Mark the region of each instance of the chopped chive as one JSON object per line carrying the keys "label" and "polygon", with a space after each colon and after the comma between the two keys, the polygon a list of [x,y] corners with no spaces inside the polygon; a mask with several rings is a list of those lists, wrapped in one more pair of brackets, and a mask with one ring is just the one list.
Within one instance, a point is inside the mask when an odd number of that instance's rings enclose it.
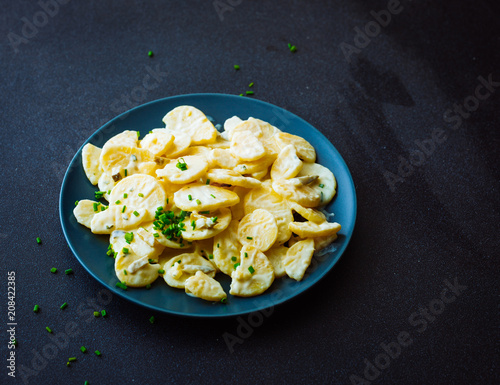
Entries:
{"label": "chopped chive", "polygon": [[98,318],[98,317],[102,316],[101,315],[99,311],[94,311],[93,313],[94,317]]}
{"label": "chopped chive", "polygon": [[238,257],[235,256],[231,257],[231,260],[234,262],[238,261],[237,260],[237,258]]}
{"label": "chopped chive", "polygon": [[101,352],[99,350],[95,350],[95,352],[94,352],[97,356],[101,356]]}
{"label": "chopped chive", "polygon": [[57,272],[57,268],[54,267],[50,269],[50,272],[54,274]]}
{"label": "chopped chive", "polygon": [[133,241],[134,236],[133,232],[129,232],[131,233],[126,233],[124,237],[125,237],[126,242],[129,244]]}
{"label": "chopped chive", "polygon": [[246,91],[246,95],[252,95],[255,93],[252,91]]}
{"label": "chopped chive", "polygon": [[234,69],[237,70],[241,69],[240,68],[240,66],[238,65],[234,65]]}
{"label": "chopped chive", "polygon": [[124,213],[126,209],[126,205],[125,204],[122,208],[121,212]]}
{"label": "chopped chive", "polygon": [[227,302],[227,297],[223,297],[225,298],[222,298],[220,302],[224,304]]}
{"label": "chopped chive", "polygon": [[68,357],[68,362],[73,362],[77,360],[77,358],[75,357],[70,357],[69,359]]}
{"label": "chopped chive", "polygon": [[89,385],[89,383],[90,382],[86,381],[85,380],[84,385]]}
{"label": "chopped chive", "polygon": [[155,318],[156,317],[152,316],[149,318],[149,321],[152,325],[155,321]]}
{"label": "chopped chive", "polygon": [[209,259],[213,259],[214,258],[213,254],[209,254],[208,257]]}
{"label": "chopped chive", "polygon": [[79,202],[78,200],[76,201],[75,202],[75,206],[77,206]]}
{"label": "chopped chive", "polygon": [[151,288],[151,284],[147,284],[145,288],[148,290]]}
{"label": "chopped chive", "polygon": [[49,333],[52,333],[52,329],[51,331],[50,327],[47,326],[46,329]]}
{"label": "chopped chive", "polygon": [[119,201],[118,199],[115,203],[116,205],[117,203],[117,205],[121,203],[120,199]]}
{"label": "chopped chive", "polygon": [[36,314],[39,310],[39,305],[35,305],[33,310]]}
{"label": "chopped chive", "polygon": [[153,233],[153,236],[156,238],[160,237],[159,236],[159,234],[157,233]]}
{"label": "chopped chive", "polygon": [[66,365],[68,367],[70,367],[71,366],[70,362],[67,362]]}
{"label": "chopped chive", "polygon": [[291,52],[293,53],[297,51],[297,49],[295,45],[291,45],[291,43],[288,43],[288,47],[290,51]]}
{"label": "chopped chive", "polygon": [[216,216],[214,217],[211,218],[211,219],[214,224],[218,219],[218,217]]}
{"label": "chopped chive", "polygon": [[188,195],[188,200],[191,201],[192,200],[192,196],[190,195]]}
{"label": "chopped chive", "polygon": [[128,197],[128,194],[126,193],[124,193],[123,197],[126,198]]}
{"label": "chopped chive", "polygon": [[129,249],[124,247],[123,246],[122,251],[124,254],[128,254],[129,253]]}
{"label": "chopped chive", "polygon": [[253,237],[246,236],[248,237],[245,237],[249,240],[253,240]]}
{"label": "chopped chive", "polygon": [[152,264],[156,263],[155,260],[154,260],[150,258],[149,257],[148,261],[151,265]]}
{"label": "chopped chive", "polygon": [[253,87],[254,83],[255,82],[251,82],[248,86],[249,88]]}
{"label": "chopped chive", "polygon": [[216,198],[213,194],[210,194],[215,200]]}
{"label": "chopped chive", "polygon": [[14,339],[12,343],[13,343],[14,346],[17,346],[17,339]]}
{"label": "chopped chive", "polygon": [[68,305],[66,301],[65,303],[63,303],[60,307],[61,310],[64,310]]}
{"label": "chopped chive", "polygon": [[71,268],[66,270],[65,269],[65,273],[66,275],[73,274],[73,270]]}
{"label": "chopped chive", "polygon": [[211,212],[209,211],[200,211],[200,214],[208,214]]}
{"label": "chopped chive", "polygon": [[137,217],[140,215],[137,211],[134,211],[133,214]]}
{"label": "chopped chive", "polygon": [[139,193],[138,195],[139,197],[143,197],[145,196],[141,193]]}
{"label": "chopped chive", "polygon": [[324,188],[324,184],[319,184],[320,189],[321,188]]}
{"label": "chopped chive", "polygon": [[234,263],[234,269],[236,270],[239,265],[240,267],[240,263],[236,263],[235,265]]}
{"label": "chopped chive", "polygon": [[107,314],[106,310],[102,309],[104,310],[101,310],[101,315],[102,317],[106,317],[107,315]]}
{"label": "chopped chive", "polygon": [[246,251],[244,254],[245,259],[246,258],[248,258],[248,254]]}
{"label": "chopped chive", "polygon": [[256,271],[255,270],[253,267],[254,266],[249,266],[248,269],[251,274],[252,274]]}
{"label": "chopped chive", "polygon": [[323,202],[324,196],[323,192],[321,190],[321,202]]}
{"label": "chopped chive", "polygon": [[97,199],[101,199],[106,192],[104,191],[97,191],[93,194],[95,194],[95,198]]}
{"label": "chopped chive", "polygon": [[[187,164],[183,158],[180,158],[177,163],[176,166],[178,168],[182,171],[184,171],[188,169],[188,168]],[[181,161],[182,159],[182,163]]]}
{"label": "chopped chive", "polygon": [[80,349],[82,353],[86,353],[87,351],[86,347],[85,346],[81,346]]}
{"label": "chopped chive", "polygon": [[153,57],[154,55],[153,51],[149,51],[148,54],[149,57]]}
{"label": "chopped chive", "polygon": [[123,269],[124,275],[128,275],[127,270],[124,269],[124,271]]}
{"label": "chopped chive", "polygon": [[191,225],[193,229],[194,231],[196,227],[196,224],[194,220],[191,221]]}
{"label": "chopped chive", "polygon": [[159,269],[158,272],[160,274],[164,274],[165,273],[164,269]]}
{"label": "chopped chive", "polygon": [[210,183],[210,179],[207,179],[206,184],[207,185],[211,184]]}
{"label": "chopped chive", "polygon": [[122,282],[118,282],[114,285],[117,287],[121,288],[123,290],[127,290],[127,286],[123,283]]}
{"label": "chopped chive", "polygon": [[239,96],[245,96],[243,94],[239,94]]}
{"label": "chopped chive", "polygon": [[201,201],[198,199],[196,199],[196,203],[199,205],[201,205]]}
{"label": "chopped chive", "polygon": [[169,201],[169,198],[167,197],[166,202],[168,205]]}
{"label": "chopped chive", "polygon": [[217,244],[217,248],[220,248],[220,244],[218,242]]}
{"label": "chopped chive", "polygon": [[98,211],[99,202],[98,204],[98,202],[94,202],[93,205],[93,209],[95,212]]}
{"label": "chopped chive", "polygon": [[124,169],[124,175],[125,177],[129,174],[128,173],[127,169]]}

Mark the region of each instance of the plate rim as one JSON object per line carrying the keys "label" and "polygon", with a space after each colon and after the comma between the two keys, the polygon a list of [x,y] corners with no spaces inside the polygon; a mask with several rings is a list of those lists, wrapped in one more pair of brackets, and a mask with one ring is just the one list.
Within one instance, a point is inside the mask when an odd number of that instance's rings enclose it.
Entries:
{"label": "plate rim", "polygon": [[59,196],[59,216],[63,232],[66,242],[72,253],[89,274],[108,290],[117,295],[139,306],[163,313],[177,316],[193,318],[221,318],[234,317],[261,311],[273,307],[283,304],[301,295],[311,288],[326,276],[338,263],[344,254],[354,233],[357,216],[357,196],[354,181],[351,173],[343,157],[333,144],[322,132],[302,118],[295,114],[283,108],[267,102],[257,99],[246,98],[245,101],[250,101],[268,108],[277,109],[282,110],[291,115],[302,123],[313,128],[321,139],[329,143],[336,154],[343,164],[344,171],[347,175],[350,189],[352,192],[352,206],[353,206],[351,231],[344,235],[345,240],[341,247],[335,251],[339,255],[330,262],[331,266],[327,266],[323,271],[321,271],[315,281],[303,287],[298,291],[292,295],[263,305],[257,306],[251,310],[238,311],[228,314],[203,314],[182,312],[145,303],[137,299],[126,295],[126,292],[113,286],[102,279],[88,267],[78,254],[70,241],[65,224],[65,219],[63,216],[63,193],[67,184],[67,180],[75,161],[78,161],[77,157],[81,155],[81,151],[86,144],[90,142],[102,130],[118,119],[123,120],[123,117],[138,109],[167,100],[171,100],[187,98],[212,97],[220,97],[238,99],[242,96],[220,93],[194,93],[192,94],[183,94],[170,96],[154,100],[134,107],[123,112],[106,122],[87,138],[77,151],[69,163],[61,184]]}

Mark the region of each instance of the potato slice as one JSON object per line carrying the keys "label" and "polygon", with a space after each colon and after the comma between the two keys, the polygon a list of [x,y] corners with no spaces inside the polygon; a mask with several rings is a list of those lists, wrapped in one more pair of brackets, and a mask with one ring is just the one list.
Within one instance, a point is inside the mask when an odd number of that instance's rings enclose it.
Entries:
{"label": "potato slice", "polygon": [[223,207],[228,207],[236,204],[239,202],[239,198],[237,194],[229,190],[220,187],[198,183],[185,186],[174,194],[174,203],[179,208],[186,211],[214,211]]}
{"label": "potato slice", "polygon": [[268,250],[276,242],[278,235],[278,228],[276,220],[273,214],[268,211],[261,209],[255,209],[252,213],[245,215],[239,223],[238,232],[238,240],[244,245],[249,244],[264,252]]}
{"label": "potato slice", "polygon": [[183,154],[189,147],[191,143],[191,137],[187,133],[179,132],[173,132],[169,130],[165,129],[153,129],[152,132],[155,133],[162,133],[166,132],[171,134],[174,136],[174,140],[169,149],[165,153],[164,155],[170,158],[175,158]]}
{"label": "potato slice", "polygon": [[326,236],[318,237],[311,238],[314,240],[315,246],[315,250],[318,251],[324,249],[337,239],[337,233]]}
{"label": "potato slice", "polygon": [[209,159],[209,163],[214,167],[218,167],[226,169],[231,169],[235,168],[238,164],[239,160],[232,155],[229,149],[214,149],[210,152]]}
{"label": "potato slice", "polygon": [[210,181],[222,184],[226,184],[234,186],[238,186],[246,188],[254,188],[258,187],[262,184],[259,180],[249,177],[245,177],[238,173],[232,170],[224,169],[212,169],[207,173],[207,177]]}
{"label": "potato slice", "polygon": [[206,259],[208,259],[214,264],[215,264],[213,260],[213,238],[210,238],[201,240],[194,241],[192,242],[192,246],[194,246],[194,252],[200,255]]}
{"label": "potato slice", "polygon": [[292,233],[289,229],[288,224],[293,221],[293,217],[292,212],[287,203],[283,198],[272,190],[269,182],[264,182],[260,188],[250,190],[250,192],[246,194],[244,202],[244,208],[245,214],[248,214],[259,208],[266,210],[273,214],[276,220],[278,228],[278,237],[276,241],[277,244],[283,244],[289,239]]}
{"label": "potato slice", "polygon": [[235,116],[233,116],[225,121],[224,124],[224,131],[226,135],[228,140],[231,140],[232,136],[232,132],[233,132],[235,127],[239,125],[242,121],[239,117]]}
{"label": "potato slice", "polygon": [[217,149],[215,148],[222,149],[229,149],[230,147],[230,141],[226,140],[227,136],[224,136],[220,133],[218,133],[216,141],[213,143],[207,144],[206,146],[211,149]]}
{"label": "potato slice", "polygon": [[297,281],[301,281],[305,273],[311,262],[312,257],[314,252],[314,241],[311,239],[307,239],[296,243],[291,247],[288,250],[283,260],[283,264],[285,268],[286,274],[291,278]]}
{"label": "potato slice", "polygon": [[124,253],[123,250],[118,251],[115,261],[115,273],[120,281],[131,287],[143,287],[154,282],[159,277],[159,271],[161,268],[159,264],[150,264],[148,258],[139,256],[129,249],[129,253]]}
{"label": "potato slice", "polygon": [[256,173],[251,173],[250,176],[258,180],[263,180],[266,176],[268,173],[268,168],[267,168],[260,171],[254,172]]}
{"label": "potato slice", "polygon": [[258,249],[250,245],[245,245],[241,250],[240,256],[241,264],[231,273],[232,281],[230,287],[230,294],[243,297],[249,297],[261,294],[271,286],[275,277],[273,267],[265,255]]}
{"label": "potato slice", "polygon": [[84,171],[87,177],[92,184],[95,185],[97,184],[103,172],[99,160],[101,152],[101,148],[95,146],[89,143],[87,143],[82,150],[82,162]]}
{"label": "potato slice", "polygon": [[282,245],[277,245],[279,246],[274,246],[264,253],[272,265],[276,278],[280,278],[286,275],[285,269],[284,267],[283,260],[286,255],[288,248]]}
{"label": "potato slice", "polygon": [[274,139],[274,135],[280,131],[275,127],[268,123],[261,120],[250,117],[248,120],[242,122],[235,127],[232,132],[232,136],[230,139],[238,132],[249,130],[259,139],[266,150],[267,153],[276,157],[279,152],[279,149]]}
{"label": "potato slice", "polygon": [[255,161],[265,156],[266,155],[266,151],[263,145],[255,135],[251,131],[247,130],[234,132],[232,137],[231,142],[230,150],[232,155],[237,158],[244,161]]}
{"label": "potato slice", "polygon": [[105,146],[118,145],[130,147],[137,147],[138,137],[137,131],[127,130],[126,130],[109,139],[104,145],[103,150]]}
{"label": "potato slice", "polygon": [[[158,180],[151,176],[142,174],[136,174],[119,181],[113,189],[110,196],[111,206],[116,205],[121,209],[126,205],[126,212],[129,212],[129,208],[134,208],[138,211],[143,210],[147,211],[144,221],[153,221],[156,210],[160,206],[164,207],[166,203],[166,194],[162,185]],[[116,203],[118,201],[121,203]]]}
{"label": "potato slice", "polygon": [[98,183],[98,187],[100,191],[104,191],[105,192],[103,196],[109,203],[109,197],[108,190],[109,192],[112,190],[116,183],[115,182],[111,176],[105,172],[103,172],[100,177]]}
{"label": "potato slice", "polygon": [[166,128],[170,130],[184,132],[190,135],[192,144],[199,145],[214,143],[217,137],[217,131],[211,122],[207,118],[204,113],[192,106],[178,106],[164,116],[163,121],[166,125]]}
{"label": "potato slice", "polygon": [[153,154],[147,150],[135,147],[116,144],[107,145],[107,143],[103,148],[100,157],[100,164],[104,171],[113,176],[114,181],[125,177],[125,170],[127,170],[126,174],[131,175],[137,173],[139,169],[139,164],[142,162],[154,161],[155,158]]}
{"label": "potato slice", "polygon": [[191,156],[186,156],[173,160],[162,169],[157,170],[156,173],[158,177],[163,177],[170,182],[174,184],[186,184],[197,180],[203,176],[206,172],[208,167],[208,164],[204,156],[196,155],[189,155]]}
{"label": "potato slice", "polygon": [[306,207],[318,207],[321,203],[321,194],[315,187],[308,184],[303,184],[299,178],[294,178],[290,179],[285,179],[273,180],[272,187],[274,191],[284,198],[295,202]]}
{"label": "potato slice", "polygon": [[320,205],[323,206],[329,203],[332,199],[336,193],[337,183],[335,178],[332,172],[327,168],[323,166],[316,163],[304,163],[303,167],[297,177],[308,176],[317,176],[319,177],[308,186],[312,188],[320,195]]}
{"label": "potato slice", "polygon": [[218,302],[227,297],[227,296],[219,282],[212,278],[207,275],[201,271],[197,271],[195,275],[188,278],[185,282],[185,292],[190,295],[209,301]]}
{"label": "potato slice", "polygon": [[[93,201],[89,200],[80,200],[75,208],[74,207],[73,213],[78,223],[82,224],[88,228],[91,228],[91,222],[93,218],[97,213],[101,211],[101,208],[107,208],[98,202]],[[95,206],[98,210],[93,210]]]}
{"label": "potato slice", "polygon": [[298,235],[303,238],[312,237],[328,236],[337,233],[341,229],[341,225],[335,222],[331,223],[325,221],[319,224],[313,222],[307,221],[309,222],[291,222],[289,225],[290,230],[294,233]]}
{"label": "potato slice", "polygon": [[281,132],[276,134],[274,138],[277,145],[281,150],[285,147],[291,144],[296,148],[297,153],[298,157],[305,161],[310,163],[315,162],[316,158],[316,153],[314,147],[302,137],[294,135],[287,133]]}
{"label": "potato slice", "polygon": [[216,270],[212,264],[198,254],[194,253],[184,253],[170,259],[170,260],[166,262],[163,268],[165,272],[163,276],[164,279],[167,284],[172,287],[183,289],[185,288],[185,281],[191,276],[195,275],[196,271],[200,270],[212,278],[215,276]]}
{"label": "potato slice", "polygon": [[237,204],[230,207],[233,219],[240,220],[245,216],[244,205],[244,198],[246,194],[251,190],[249,189],[238,186],[237,186],[232,189],[232,191],[234,191],[239,196],[240,200]]}
{"label": "potato slice", "polygon": [[231,220],[231,211],[227,208],[221,208],[218,210],[212,211],[207,215],[203,215],[196,212],[192,212],[191,216],[186,218],[184,222],[186,230],[182,233],[183,239],[190,241],[201,240],[211,238],[223,231],[228,227]]}
{"label": "potato slice", "polygon": [[240,263],[240,251],[242,246],[238,239],[238,229],[239,221],[233,219],[226,230],[214,237],[213,256],[213,261],[218,268],[225,274],[230,276],[234,270],[234,266],[236,263]]}
{"label": "potato slice", "polygon": [[294,202],[290,201],[289,204],[290,208],[309,221],[319,224],[325,222],[326,218],[324,214],[320,211],[314,209],[308,208],[306,208]]}
{"label": "potato slice", "polygon": [[298,157],[294,145],[288,145],[282,149],[278,156],[276,160],[273,164],[270,172],[272,180],[279,179],[287,179],[295,177],[301,170],[303,163]]}
{"label": "potato slice", "polygon": [[150,133],[145,136],[140,142],[141,147],[149,151],[156,156],[161,156],[165,154],[173,145],[175,137],[171,133],[166,130],[162,130],[164,131],[159,131]]}
{"label": "potato slice", "polygon": [[233,168],[233,170],[243,175],[248,174],[252,174],[266,170],[266,174],[268,169],[273,163],[276,159],[278,155],[271,155],[267,154],[267,155],[260,159],[256,161],[248,162],[244,162],[239,164]]}
{"label": "potato slice", "polygon": [[91,231],[95,234],[109,234],[115,230],[129,230],[138,227],[143,222],[148,220],[149,214],[147,210],[143,208],[126,207],[124,211],[121,206],[112,205],[105,210],[95,214],[91,221]]}

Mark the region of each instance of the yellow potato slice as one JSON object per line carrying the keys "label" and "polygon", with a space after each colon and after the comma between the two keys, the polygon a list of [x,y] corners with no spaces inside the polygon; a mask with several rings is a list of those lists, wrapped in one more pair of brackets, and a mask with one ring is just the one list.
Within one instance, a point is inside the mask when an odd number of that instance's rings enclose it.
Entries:
{"label": "yellow potato slice", "polygon": [[214,143],[217,137],[217,131],[213,125],[201,111],[191,106],[180,106],[167,113],[163,119],[167,129],[171,130],[184,132],[190,135],[192,144],[199,145]]}
{"label": "yellow potato slice", "polygon": [[207,144],[206,146],[211,149],[216,149],[214,148],[223,149],[229,149],[230,147],[230,141],[228,141],[226,136],[220,133],[218,133],[216,141],[213,143]]}
{"label": "yellow potato slice", "polygon": [[290,208],[309,221],[319,224],[325,222],[326,218],[324,214],[320,211],[314,209],[308,208],[306,208],[294,202],[290,201],[289,204]]}
{"label": "yellow potato slice", "polygon": [[[75,208],[74,207],[73,213],[78,223],[82,224],[88,228],[91,228],[91,222],[93,218],[97,213],[101,211],[101,208],[107,208],[98,202],[93,201],[89,200],[80,200]],[[94,204],[97,204],[97,210],[94,210]]]}
{"label": "yellow potato slice", "polygon": [[291,222],[289,225],[290,230],[294,233],[298,235],[303,238],[312,237],[328,236],[337,233],[341,229],[341,225],[335,222],[331,223],[325,221],[319,224],[313,222],[307,221],[309,222]]}
{"label": "yellow potato slice", "polygon": [[[166,194],[162,185],[158,180],[151,176],[142,174],[136,174],[119,181],[113,189],[110,196],[111,206],[116,205],[121,208],[126,205],[126,213],[132,207],[139,211],[139,209],[147,211],[144,221],[153,221],[157,207],[165,207],[166,203]],[[115,202],[120,201],[120,203]]]}
{"label": "yellow potato slice", "polygon": [[315,246],[315,250],[318,251],[323,249],[327,247],[338,238],[337,233],[326,236],[321,237],[317,237],[311,238],[314,240]]}
{"label": "yellow potato slice", "polygon": [[185,282],[185,292],[189,295],[203,299],[209,301],[218,302],[227,297],[227,296],[219,282],[212,278],[207,275],[201,271],[197,271],[195,275],[188,278]]}
{"label": "yellow potato slice", "polygon": [[186,211],[214,211],[223,207],[228,207],[236,204],[239,202],[239,198],[237,194],[229,190],[220,187],[198,183],[185,186],[174,194],[174,203],[179,208]]}
{"label": "yellow potato slice", "polygon": [[120,281],[131,287],[143,287],[154,282],[158,278],[161,267],[159,264],[150,264],[148,258],[139,256],[129,249],[129,253],[125,253],[121,249],[118,253],[115,259],[115,273]]}
{"label": "yellow potato slice", "polygon": [[294,145],[288,145],[283,148],[279,154],[275,162],[273,163],[270,174],[273,180],[278,179],[287,179],[295,177],[301,170],[303,163],[298,157]]}
{"label": "yellow potato slice", "polygon": [[126,130],[109,139],[104,145],[103,148],[107,146],[116,145],[126,146],[131,147],[137,147],[138,138],[137,131]]}
{"label": "yellow potato slice", "polygon": [[321,194],[315,187],[308,184],[303,184],[299,178],[292,178],[290,179],[284,179],[274,180],[272,184],[273,190],[284,198],[295,202],[305,207],[318,207],[321,203]]}
{"label": "yellow potato slice", "polygon": [[251,131],[261,142],[265,149],[268,154],[275,156],[279,153],[279,149],[274,139],[274,135],[280,131],[275,127],[268,123],[261,120],[250,117],[248,120],[242,122],[233,128],[232,135],[233,136],[238,132],[247,130]]}
{"label": "yellow potato slice", "polygon": [[225,274],[230,276],[234,270],[234,265],[240,262],[240,253],[242,246],[238,239],[238,229],[239,221],[233,219],[226,230],[214,237],[213,244],[213,261],[218,268]]}
{"label": "yellow potato slice", "polygon": [[[156,171],[159,167],[157,162],[152,161],[148,161],[146,162],[142,162],[138,165],[138,169],[137,174],[144,174],[156,177]],[[157,158],[160,159],[164,159],[162,158]]]}
{"label": "yellow potato slice", "polygon": [[235,168],[238,164],[239,160],[232,155],[229,149],[220,149],[216,148],[218,149],[214,149],[210,152],[209,159],[209,163],[214,167],[218,167],[226,169],[231,169]]}
{"label": "yellow potato slice", "polygon": [[234,132],[232,137],[231,142],[230,150],[232,155],[237,158],[244,161],[255,161],[265,156],[266,155],[266,151],[263,145],[255,135],[251,131],[247,130]]}
{"label": "yellow potato slice", "polygon": [[175,137],[171,133],[166,130],[162,130],[164,131],[159,131],[150,133],[145,136],[140,142],[141,147],[149,151],[156,156],[161,156],[165,154],[173,145]]}
{"label": "yellow potato slice", "polygon": [[286,255],[288,248],[284,246],[280,245],[278,246],[274,246],[264,253],[272,265],[276,278],[280,278],[286,275],[285,269],[284,267],[283,260]]}
{"label": "yellow potato slice", "polygon": [[202,256],[207,259],[209,259],[213,264],[213,238],[210,238],[206,239],[194,241],[193,240],[192,244],[194,247],[194,252]]}
{"label": "yellow potato slice", "polygon": [[[174,184],[186,184],[197,180],[203,176],[206,172],[208,167],[208,164],[204,156],[196,155],[189,155],[191,156],[186,156],[173,160],[162,169],[157,170],[156,173],[158,177],[163,177],[170,182]],[[177,167],[183,165],[188,168],[184,169]]]}
{"label": "yellow potato slice", "polygon": [[114,144],[110,145],[106,144],[103,148],[100,157],[100,164],[104,171],[112,176],[115,181],[125,177],[125,170],[127,170],[127,175],[131,175],[137,173],[139,169],[139,164],[142,162],[154,161],[154,155],[147,150],[135,147]]}
{"label": "yellow potato slice", "polygon": [[188,149],[191,144],[191,138],[189,134],[182,132],[173,132],[169,130],[165,129],[153,129],[152,132],[155,133],[168,133],[174,136],[174,141],[165,153],[164,156],[171,158],[175,158],[183,154]]}
{"label": "yellow potato slice", "polygon": [[288,250],[283,260],[283,264],[285,268],[286,274],[291,278],[297,281],[301,281],[305,273],[311,262],[312,257],[314,252],[314,241],[311,239],[307,239],[296,243],[291,247]]}
{"label": "yellow potato slice", "polygon": [[276,155],[271,155],[267,154],[267,155],[257,161],[240,163],[235,168],[234,166],[233,170],[243,175],[246,174],[251,174],[264,171],[268,169],[273,163],[276,159]]}
{"label": "yellow potato slice", "polygon": [[98,187],[100,191],[104,191],[105,192],[103,196],[109,203],[109,196],[108,191],[111,191],[116,183],[110,175],[104,172],[103,172],[100,177],[98,183]]}
{"label": "yellow potato slice", "polygon": [[183,239],[190,241],[201,240],[211,238],[223,231],[228,227],[231,220],[231,211],[227,208],[220,208],[220,209],[213,211],[206,215],[203,215],[196,212],[192,212],[190,217],[187,217],[184,222],[186,230],[182,233]]}
{"label": "yellow potato slice", "polygon": [[91,231],[95,234],[109,234],[115,230],[129,230],[138,227],[143,222],[148,220],[149,214],[147,210],[143,208],[126,207],[124,211],[121,206],[114,205],[108,207],[108,209],[95,214],[91,221]]}
{"label": "yellow potato slice", "polygon": [[245,245],[241,250],[240,256],[241,264],[231,273],[232,281],[230,287],[230,294],[243,297],[249,297],[261,294],[271,286],[275,277],[273,267],[265,255],[258,249],[250,245]]}
{"label": "yellow potato slice", "polygon": [[164,279],[167,284],[172,287],[183,289],[185,288],[185,281],[190,277],[194,275],[198,270],[202,271],[210,277],[212,278],[215,276],[216,270],[212,264],[212,263],[195,253],[184,253],[170,259],[170,260],[166,262],[163,268],[165,272],[163,276]]}
{"label": "yellow potato slice", "polygon": [[261,182],[258,180],[250,177],[246,177],[232,170],[224,169],[211,169],[207,174],[207,178],[212,182],[214,182],[222,184],[226,184],[234,186],[238,186],[246,188],[255,188],[260,186]]}
{"label": "yellow potato slice", "polygon": [[235,116],[233,116],[225,121],[224,124],[224,133],[228,140],[231,140],[232,136],[232,132],[234,131],[234,128],[243,122],[239,117]]}
{"label": "yellow potato slice", "polygon": [[193,253],[194,251],[194,247],[192,243],[189,247],[181,250],[169,248],[167,246],[163,251],[158,258],[158,263],[163,267],[168,261],[176,256],[180,255],[182,253]]}
{"label": "yellow potato slice", "polygon": [[316,158],[316,153],[314,147],[302,137],[294,135],[287,133],[280,132],[275,135],[274,139],[279,148],[282,149],[287,146],[291,144],[296,148],[297,153],[298,157],[307,162],[311,163],[315,162]]}
{"label": "yellow potato slice", "polygon": [[336,193],[337,184],[336,179],[331,171],[327,168],[323,166],[316,163],[304,163],[303,167],[297,177],[310,176],[317,176],[319,177],[308,186],[312,188],[320,195],[320,205],[323,206],[329,203],[335,195]]}
{"label": "yellow potato slice", "polygon": [[243,187],[237,186],[232,189],[233,193],[234,192],[238,195],[240,199],[239,203],[230,207],[233,219],[240,220],[244,217],[245,213],[244,208],[244,198],[246,194],[251,190]]}
{"label": "yellow potato slice", "polygon": [[250,190],[250,192],[246,194],[244,202],[244,208],[245,214],[251,213],[255,210],[260,208],[268,211],[273,214],[276,220],[278,228],[278,237],[276,241],[277,244],[283,244],[289,239],[292,233],[289,229],[288,224],[293,221],[293,217],[292,212],[287,203],[284,199],[270,188],[270,183],[266,182],[259,188]]}
{"label": "yellow potato slice", "polygon": [[266,168],[262,170],[254,173],[250,174],[250,176],[258,180],[263,180],[266,176],[268,173],[268,168]]}
{"label": "yellow potato slice", "polygon": [[99,160],[101,152],[101,148],[95,146],[89,143],[87,143],[82,150],[82,162],[84,171],[87,177],[92,184],[95,185],[97,184],[103,172]]}
{"label": "yellow potato slice", "polygon": [[253,246],[264,252],[271,248],[276,241],[278,236],[278,228],[276,220],[273,214],[268,211],[261,209],[256,209],[251,213],[244,216],[239,223],[238,232],[238,240],[244,245],[248,244]]}

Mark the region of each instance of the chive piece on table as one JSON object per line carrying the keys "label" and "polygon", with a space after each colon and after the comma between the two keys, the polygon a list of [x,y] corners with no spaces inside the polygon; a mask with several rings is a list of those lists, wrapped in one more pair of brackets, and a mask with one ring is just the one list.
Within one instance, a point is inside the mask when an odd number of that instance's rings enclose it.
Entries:
{"label": "chive piece on table", "polygon": [[61,310],[64,310],[68,305],[66,301],[65,303],[63,303],[60,307]]}
{"label": "chive piece on table", "polygon": [[54,274],[57,272],[57,268],[54,267],[50,269],[50,272]]}
{"label": "chive piece on table", "polygon": [[47,326],[46,329],[49,333],[52,333],[52,329],[51,331],[50,327]]}
{"label": "chive piece on table", "polygon": [[73,271],[70,267],[70,269],[65,270],[65,274],[68,275],[73,273]]}
{"label": "chive piece on table", "polygon": [[39,305],[35,305],[33,310],[36,314],[39,310]]}
{"label": "chive piece on table", "polygon": [[86,347],[85,346],[81,346],[80,349],[80,350],[82,353],[86,353],[87,351]]}
{"label": "chive piece on table", "polygon": [[41,244],[42,242],[41,238],[39,237],[37,237],[36,240],[38,244]]}

